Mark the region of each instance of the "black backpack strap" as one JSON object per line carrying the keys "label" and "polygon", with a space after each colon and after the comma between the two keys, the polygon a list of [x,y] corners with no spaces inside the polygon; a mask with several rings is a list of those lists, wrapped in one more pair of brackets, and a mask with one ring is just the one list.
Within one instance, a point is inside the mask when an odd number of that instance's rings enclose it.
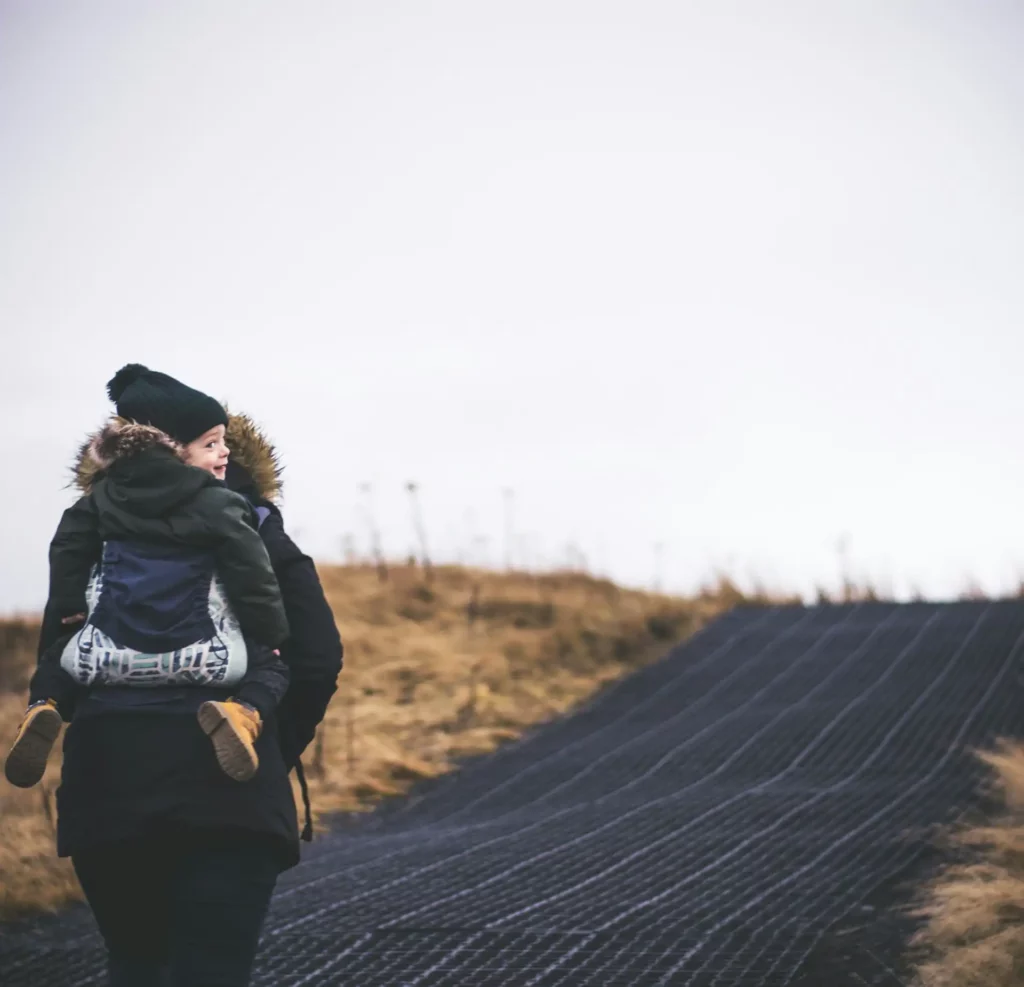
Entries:
{"label": "black backpack strap", "polygon": [[313,831],[311,807],[311,802],[307,783],[301,759],[297,758],[294,765],[297,779],[298,780],[303,801],[305,814],[305,821],[301,836],[302,841],[312,842],[313,836]]}

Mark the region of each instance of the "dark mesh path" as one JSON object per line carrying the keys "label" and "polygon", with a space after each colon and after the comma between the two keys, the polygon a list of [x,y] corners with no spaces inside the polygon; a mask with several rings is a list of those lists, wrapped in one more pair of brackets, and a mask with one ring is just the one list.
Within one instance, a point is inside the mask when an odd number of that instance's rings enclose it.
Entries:
{"label": "dark mesh path", "polygon": [[[347,985],[354,987],[652,987],[662,985],[894,984],[885,971],[898,957],[875,956],[877,973],[844,981],[849,955],[832,972],[809,977],[807,969],[827,970],[835,931],[865,911],[878,912],[878,894],[912,869],[927,847],[926,829],[974,802],[979,773],[966,750],[1024,726],[1018,677],[1024,660],[1024,602],[860,605],[735,611],[653,666],[616,685],[590,706],[430,787],[423,796],[316,842],[299,867],[283,876],[265,935],[255,983],[264,987]],[[0,980],[9,987],[68,987],[102,983],[102,956],[86,913],[75,909],[60,917],[0,932]],[[899,951],[901,934],[872,938],[872,950]]]}

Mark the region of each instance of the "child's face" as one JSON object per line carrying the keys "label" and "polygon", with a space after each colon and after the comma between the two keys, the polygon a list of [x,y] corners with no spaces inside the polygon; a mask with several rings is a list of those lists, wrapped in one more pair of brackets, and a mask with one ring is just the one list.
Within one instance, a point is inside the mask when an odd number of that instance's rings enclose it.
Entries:
{"label": "child's face", "polygon": [[225,426],[219,425],[211,429],[195,440],[185,446],[186,456],[185,460],[188,464],[205,470],[220,480],[224,480],[229,456],[229,450],[225,443]]}

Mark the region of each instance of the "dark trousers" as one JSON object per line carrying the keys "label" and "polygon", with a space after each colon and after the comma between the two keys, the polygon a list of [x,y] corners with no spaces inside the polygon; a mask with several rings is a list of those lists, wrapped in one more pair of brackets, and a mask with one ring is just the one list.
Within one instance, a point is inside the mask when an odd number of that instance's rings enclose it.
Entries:
{"label": "dark trousers", "polygon": [[112,845],[72,855],[72,862],[107,947],[111,987],[248,987],[260,933],[280,867],[273,849],[265,842],[240,834],[220,834],[186,839],[172,838]]}

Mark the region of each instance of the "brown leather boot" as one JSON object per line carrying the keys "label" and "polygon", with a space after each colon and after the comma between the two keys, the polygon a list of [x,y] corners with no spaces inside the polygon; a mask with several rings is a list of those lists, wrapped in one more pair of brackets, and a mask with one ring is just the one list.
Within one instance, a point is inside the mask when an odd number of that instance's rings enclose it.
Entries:
{"label": "brown leather boot", "polygon": [[49,756],[62,724],[62,719],[53,700],[48,699],[31,705],[23,716],[5,763],[5,776],[12,785],[23,788],[28,788],[38,783],[44,774]]}
{"label": "brown leather boot", "polygon": [[263,729],[259,712],[247,705],[229,699],[223,702],[215,701],[203,702],[197,713],[201,728],[211,739],[219,765],[228,776],[239,781],[249,780],[257,771],[259,760],[253,745]]}

